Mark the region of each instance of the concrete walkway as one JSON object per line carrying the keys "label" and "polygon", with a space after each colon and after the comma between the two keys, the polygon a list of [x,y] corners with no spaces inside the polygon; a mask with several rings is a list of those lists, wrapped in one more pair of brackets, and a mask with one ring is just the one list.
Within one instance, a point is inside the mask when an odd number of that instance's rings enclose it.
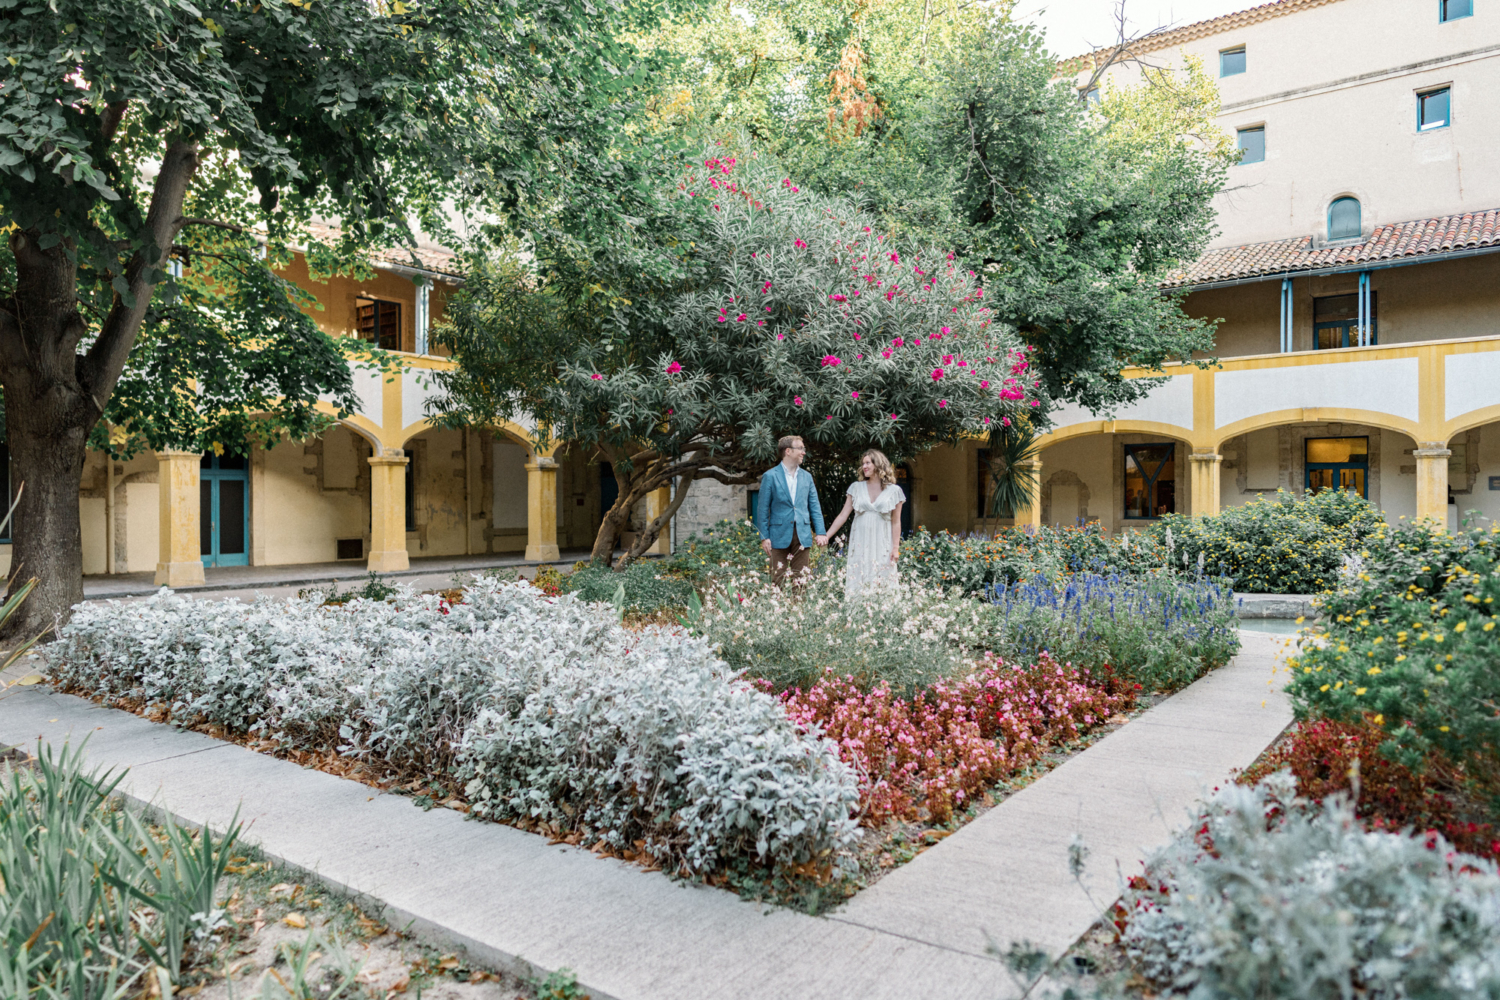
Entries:
{"label": "concrete walkway", "polygon": [[[421,812],[407,800],[193,733],[179,731],[38,686],[9,688],[0,694],[0,745],[88,739],[90,762],[131,771],[121,789],[191,822],[222,828],[236,811],[266,853],[360,897],[393,924],[469,951],[478,961],[545,972],[568,966],[595,996],[632,1000],[915,1000],[998,1000],[1022,994],[1002,965],[985,954],[986,941],[1028,940],[1058,955],[1084,933],[1115,894],[1116,869],[1131,874],[1148,848],[1164,842],[1202,792],[1253,761],[1291,720],[1275,669],[1281,639],[1243,632],[1245,651],[1230,664],[1103,739],[867,890],[832,915],[820,918],[748,903],[722,891],[673,883],[664,876],[443,809]],[[1088,845],[1090,901],[1067,873],[1067,844],[1076,831]]]}
{"label": "concrete walkway", "polygon": [[[217,597],[260,595],[285,596],[310,585],[337,582],[342,589],[358,588],[369,578],[362,562],[344,561],[274,566],[205,567],[206,584],[199,587],[175,588],[181,593]],[[409,570],[379,574],[383,579],[428,588],[451,585],[453,575],[497,568],[533,568],[543,565],[570,567],[575,563],[590,558],[590,549],[562,550],[560,559],[553,563],[527,562],[521,554],[411,558]],[[84,581],[85,600],[150,596],[161,589],[154,585],[154,572],[85,576]]]}

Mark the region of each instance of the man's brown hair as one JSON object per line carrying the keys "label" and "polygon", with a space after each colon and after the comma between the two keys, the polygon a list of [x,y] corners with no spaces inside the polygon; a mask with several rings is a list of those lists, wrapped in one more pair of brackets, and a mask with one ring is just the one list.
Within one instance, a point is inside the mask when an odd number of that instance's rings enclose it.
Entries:
{"label": "man's brown hair", "polygon": [[786,450],[795,444],[802,443],[805,448],[805,443],[801,437],[797,435],[788,435],[780,438],[777,443],[778,455],[778,461],[784,461]]}

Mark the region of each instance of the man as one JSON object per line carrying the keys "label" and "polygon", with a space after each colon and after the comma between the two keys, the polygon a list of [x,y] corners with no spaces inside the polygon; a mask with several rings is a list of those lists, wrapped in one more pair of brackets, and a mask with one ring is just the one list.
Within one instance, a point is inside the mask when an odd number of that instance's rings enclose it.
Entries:
{"label": "man", "polygon": [[810,474],[800,468],[807,451],[801,437],[787,436],[777,441],[781,462],[761,476],[756,520],[763,548],[770,558],[772,582],[780,585],[789,567],[796,579],[809,565],[811,544],[826,545],[825,525],[816,489]]}

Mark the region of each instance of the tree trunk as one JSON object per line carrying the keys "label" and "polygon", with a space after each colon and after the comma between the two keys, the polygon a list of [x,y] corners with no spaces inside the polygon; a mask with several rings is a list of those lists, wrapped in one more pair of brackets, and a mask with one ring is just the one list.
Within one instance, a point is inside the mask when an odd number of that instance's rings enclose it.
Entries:
{"label": "tree trunk", "polygon": [[80,389],[76,375],[76,344],[86,327],[76,308],[76,268],[60,244],[48,250],[38,249],[33,233],[13,233],[10,242],[17,263],[18,281],[14,305],[30,350],[29,364],[0,366],[5,395],[7,433],[16,481],[25,485],[12,527],[12,588],[35,576],[39,584],[11,619],[3,639],[29,638],[65,619],[70,608],[82,599],[79,493],[87,436],[103,410]]}
{"label": "tree trunk", "polygon": [[679,479],[679,484],[675,495],[665,511],[647,523],[631,548],[621,559],[619,569],[624,569],[637,559],[656,542],[661,532],[670,522],[687,494],[689,486],[693,480],[691,476],[684,476]]}
{"label": "tree trunk", "polygon": [[627,491],[621,493],[612,507],[604,514],[591,555],[591,560],[607,567],[613,564],[615,543],[624,525],[628,524],[629,514],[635,502],[629,498],[631,494]]}
{"label": "tree trunk", "polygon": [[88,434],[100,417],[132,350],[160,274],[183,221],[181,209],[199,160],[195,141],[171,141],[160,162],[143,230],[136,235],[145,242],[114,277],[117,293],[93,343],[80,356],[78,346],[89,329],[78,309],[76,246],[66,239],[44,248],[40,230],[11,230],[8,243],[15,262],[15,293],[0,304],[0,382],[5,394],[7,436],[19,478],[26,486],[13,527],[13,587],[34,576],[40,583],[8,623],[5,637],[28,636],[67,620],[71,606],[82,600],[82,561],[78,495]]}

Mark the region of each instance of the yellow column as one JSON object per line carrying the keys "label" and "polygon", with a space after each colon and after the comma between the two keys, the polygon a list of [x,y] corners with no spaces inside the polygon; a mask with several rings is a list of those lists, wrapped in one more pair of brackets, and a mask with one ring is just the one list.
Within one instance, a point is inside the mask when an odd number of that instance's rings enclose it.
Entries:
{"label": "yellow column", "polygon": [[554,459],[540,456],[526,464],[528,493],[528,541],[524,558],[529,562],[555,562],[561,558],[557,541],[557,516],[556,479],[558,466]]}
{"label": "yellow column", "polygon": [[1220,473],[1222,456],[1213,452],[1195,452],[1190,454],[1190,470],[1191,516],[1198,517],[1211,515],[1219,513],[1220,493]]}
{"label": "yellow column", "polygon": [[1446,530],[1448,505],[1448,460],[1452,453],[1443,441],[1421,442],[1413,452],[1416,462],[1416,520],[1431,520],[1438,529]]}
{"label": "yellow column", "polygon": [[155,575],[155,585],[177,588],[203,585],[205,581],[202,553],[200,516],[200,467],[202,453],[194,451],[163,450],[158,453],[159,539],[159,559]]}
{"label": "yellow column", "polygon": [[[671,504],[671,487],[664,487],[646,496],[646,515],[649,521],[661,515]],[[671,541],[670,529],[671,525],[670,520],[661,530],[656,541],[644,554],[670,555]]]}
{"label": "yellow column", "polygon": [[1042,518],[1041,500],[1042,478],[1042,463],[1039,457],[1019,464],[1028,467],[1033,471],[1032,481],[1035,491],[1033,502],[1029,507],[1014,512],[1014,522],[1015,526],[1029,525],[1036,529],[1041,528]]}
{"label": "yellow column", "polygon": [[367,459],[372,468],[371,481],[371,549],[366,567],[373,572],[388,572],[409,569],[409,558],[406,545],[405,479],[409,458],[401,454],[381,454]]}

